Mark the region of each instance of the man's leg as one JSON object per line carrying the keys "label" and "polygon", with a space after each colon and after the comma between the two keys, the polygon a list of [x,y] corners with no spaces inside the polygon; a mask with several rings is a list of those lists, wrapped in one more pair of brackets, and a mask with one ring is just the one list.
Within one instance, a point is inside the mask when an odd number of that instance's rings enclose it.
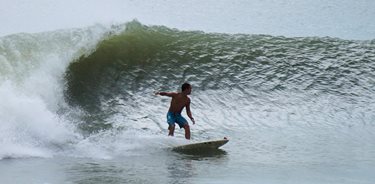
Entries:
{"label": "man's leg", "polygon": [[174,136],[175,125],[169,125],[168,129],[169,131],[168,137],[169,136]]}
{"label": "man's leg", "polygon": [[186,126],[185,124],[183,128],[185,129],[185,138],[189,140],[190,138],[190,128],[188,124],[186,124]]}

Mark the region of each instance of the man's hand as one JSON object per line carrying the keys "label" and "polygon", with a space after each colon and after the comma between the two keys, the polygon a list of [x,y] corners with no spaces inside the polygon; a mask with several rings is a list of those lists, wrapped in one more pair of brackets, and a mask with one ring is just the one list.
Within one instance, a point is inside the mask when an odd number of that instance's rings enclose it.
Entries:
{"label": "man's hand", "polygon": [[191,120],[193,123],[194,126],[195,122],[194,118],[191,118]]}

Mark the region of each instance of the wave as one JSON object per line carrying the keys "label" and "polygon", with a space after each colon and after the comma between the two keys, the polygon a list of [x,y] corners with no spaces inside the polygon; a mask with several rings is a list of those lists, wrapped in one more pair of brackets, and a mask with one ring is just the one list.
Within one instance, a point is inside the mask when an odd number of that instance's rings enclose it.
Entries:
{"label": "wave", "polygon": [[[193,114],[198,123],[194,128],[193,139],[204,139],[221,136],[227,133],[262,128],[286,128],[311,133],[309,129],[328,130],[338,134],[350,127],[373,127],[374,118],[371,114],[374,104],[374,71],[375,45],[374,41],[355,41],[324,37],[306,37],[292,38],[262,35],[207,33],[199,31],[183,31],[162,26],[147,26],[135,21],[121,25],[105,27],[99,25],[82,29],[64,30],[35,34],[19,34],[0,38],[0,101],[5,102],[0,105],[0,132],[8,132],[0,135],[1,145],[7,149],[0,151],[0,158],[34,156],[48,157],[57,154],[96,156],[105,158],[134,149],[150,149],[150,145],[164,147],[160,143],[174,144],[165,139],[166,128],[165,115],[169,104],[168,99],[154,96],[154,91],[177,91],[183,82],[188,81],[193,85],[192,102]],[[183,137],[182,132],[176,132],[177,137]],[[145,145],[145,140],[150,140],[150,144]]]}
{"label": "wave", "polygon": [[[346,102],[353,101],[360,103],[365,103],[373,100],[374,85],[371,81],[374,69],[374,43],[370,41],[354,41],[331,38],[306,37],[300,38],[291,38],[262,35],[256,35],[207,33],[196,31],[182,31],[161,26],[146,26],[134,21],[127,24],[124,31],[100,42],[95,51],[91,55],[81,57],[69,65],[66,75],[67,85],[65,95],[71,105],[81,107],[89,112],[90,117],[88,121],[97,123],[86,124],[83,128],[97,130],[105,127],[102,122],[118,113],[133,114],[141,111],[145,118],[149,109],[146,104],[150,102],[156,103],[151,95],[156,90],[175,90],[185,81],[191,82],[198,93],[198,98],[202,98],[202,102],[212,100],[199,96],[208,93],[220,94],[213,103],[220,108],[233,108],[235,99],[245,99],[246,103],[251,104],[250,99],[262,98],[266,96],[274,98],[281,95],[286,96],[290,94],[304,94],[308,98],[314,99],[331,95]],[[232,97],[219,97],[227,94]],[[148,114],[154,114],[150,110]]]}

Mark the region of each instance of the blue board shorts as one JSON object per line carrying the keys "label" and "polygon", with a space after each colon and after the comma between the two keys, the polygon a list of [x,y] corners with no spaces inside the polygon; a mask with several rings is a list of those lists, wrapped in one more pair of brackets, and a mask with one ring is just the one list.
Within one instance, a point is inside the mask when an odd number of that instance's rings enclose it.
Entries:
{"label": "blue board shorts", "polygon": [[167,115],[167,122],[170,126],[174,126],[175,122],[176,123],[178,124],[180,128],[182,128],[186,125],[188,124],[187,120],[183,117],[182,116],[180,113],[168,112]]}

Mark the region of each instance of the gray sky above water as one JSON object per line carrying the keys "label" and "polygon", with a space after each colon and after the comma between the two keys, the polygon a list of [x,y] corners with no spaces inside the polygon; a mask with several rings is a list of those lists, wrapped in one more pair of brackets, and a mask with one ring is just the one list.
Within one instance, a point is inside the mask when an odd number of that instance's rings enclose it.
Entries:
{"label": "gray sky above water", "polygon": [[79,28],[97,24],[120,24],[135,19],[146,25],[161,25],[186,30],[200,30],[208,32],[263,34],[290,36],[327,36],[348,39],[357,39],[366,40],[375,38],[375,1],[369,0],[332,0],[328,1],[320,0],[235,0],[207,0],[203,1],[197,0],[182,1],[170,0],[108,0],[104,1],[98,0],[66,0],[62,1],[42,0],[0,0],[0,36],[22,32],[39,32],[70,28]]}

